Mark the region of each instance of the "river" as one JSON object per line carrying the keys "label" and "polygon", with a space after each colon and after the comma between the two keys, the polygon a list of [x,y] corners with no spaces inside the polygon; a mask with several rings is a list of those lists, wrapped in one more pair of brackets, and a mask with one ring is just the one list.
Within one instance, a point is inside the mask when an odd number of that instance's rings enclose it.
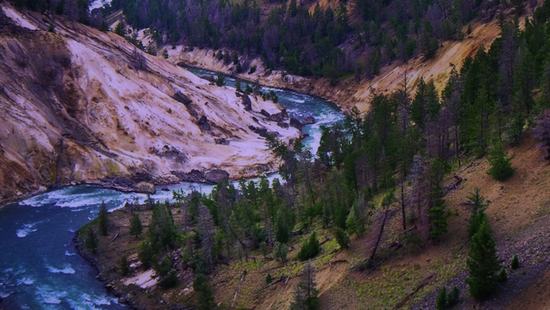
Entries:
{"label": "river", "polygon": [[[66,187],[40,194],[17,203],[9,205],[0,210],[0,309],[124,309],[124,305],[118,303],[116,298],[107,292],[103,285],[96,277],[96,271],[82,258],[77,254],[72,240],[75,231],[97,216],[99,205],[103,202],[112,210],[120,207],[127,201],[145,201],[146,195],[135,193],[125,193],[110,189],[83,185]],[[342,120],[344,116],[335,106],[319,98],[291,91],[267,87],[262,87],[262,91],[273,91],[277,94],[280,104],[286,107],[289,114],[302,118],[306,116],[314,116],[316,124],[304,126],[303,132],[307,135],[303,143],[315,153],[319,145],[321,133],[320,126],[328,126]],[[173,190],[181,190],[188,192],[194,189],[206,193],[211,192],[212,186],[186,182],[169,186],[160,186],[152,197],[157,200],[171,200]],[[205,70],[192,68],[191,71],[200,77],[211,78],[218,74]],[[227,86],[235,87],[236,80],[226,75],[225,80]],[[246,87],[246,82],[242,82],[242,87]]]}

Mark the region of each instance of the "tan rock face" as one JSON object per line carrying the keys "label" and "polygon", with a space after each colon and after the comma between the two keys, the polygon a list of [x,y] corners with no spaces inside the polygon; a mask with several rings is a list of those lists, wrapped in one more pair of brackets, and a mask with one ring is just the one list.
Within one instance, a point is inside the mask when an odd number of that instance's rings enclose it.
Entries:
{"label": "tan rock face", "polygon": [[3,2],[0,10],[5,14],[0,20],[0,182],[0,201],[13,199],[16,192],[29,193],[43,186],[76,182],[109,182],[115,185],[128,186],[141,182],[158,183],[179,180],[177,176],[195,169],[201,170],[224,169],[232,177],[249,176],[257,172],[254,167],[275,169],[274,158],[267,149],[263,138],[247,127],[258,119],[261,127],[280,134],[280,138],[287,141],[300,135],[295,128],[282,128],[261,114],[262,108],[273,113],[281,110],[275,103],[251,97],[252,111],[247,111],[233,89],[215,86],[183,69],[160,58],[141,53],[119,36],[58,19],[53,20],[54,32],[47,31],[50,27],[45,16],[17,11]]}

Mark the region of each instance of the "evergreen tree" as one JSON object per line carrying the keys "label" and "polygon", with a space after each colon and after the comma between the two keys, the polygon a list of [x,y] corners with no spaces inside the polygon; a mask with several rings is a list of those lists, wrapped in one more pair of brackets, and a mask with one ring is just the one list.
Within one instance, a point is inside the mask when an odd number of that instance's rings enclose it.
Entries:
{"label": "evergreen tree", "polygon": [[435,161],[432,165],[430,174],[431,184],[431,195],[430,199],[431,201],[428,213],[430,224],[430,236],[432,240],[439,240],[447,231],[447,215],[445,202],[443,198],[443,191],[441,186],[444,170],[443,163],[440,161]]}
{"label": "evergreen tree", "polygon": [[469,256],[467,263],[469,271],[469,276],[467,280],[472,296],[477,299],[485,299],[495,291],[498,281],[498,275],[501,268],[496,253],[495,243],[493,239],[489,225],[487,221],[483,221],[479,227],[478,231],[473,235],[470,244]]}
{"label": "evergreen tree", "polygon": [[312,310],[319,309],[318,291],[316,287],[315,280],[314,270],[309,262],[304,265],[304,269],[296,290],[293,303],[291,305],[290,309],[295,310]]}
{"label": "evergreen tree", "polygon": [[108,212],[105,203],[102,202],[101,206],[100,207],[98,218],[98,229],[101,235],[106,236],[108,233],[108,224],[109,226],[108,219]]}
{"label": "evergreen tree", "polygon": [[320,250],[320,245],[315,232],[313,232],[304,242],[298,254],[298,258],[303,261],[313,258],[319,254]]}
{"label": "evergreen tree", "polygon": [[85,245],[88,250],[95,254],[97,250],[98,245],[98,241],[96,236],[92,228],[88,228],[86,234]]}
{"label": "evergreen tree", "polygon": [[142,224],[140,218],[138,214],[134,212],[130,221],[130,231],[129,231],[132,236],[137,237],[141,235],[142,231]]}
{"label": "evergreen tree", "polygon": [[472,207],[468,230],[469,234],[470,240],[478,230],[482,222],[486,221],[486,217],[484,211],[488,205],[485,199],[481,196],[479,188],[476,188],[473,193],[470,194],[467,200],[467,204]]}
{"label": "evergreen tree", "polygon": [[537,120],[536,125],[534,129],[534,134],[540,144],[541,149],[544,153],[544,159],[550,161],[550,109],[546,109]]}
{"label": "evergreen tree", "polygon": [[491,165],[488,173],[496,180],[500,181],[504,181],[510,178],[514,174],[514,170],[511,165],[509,157],[506,154],[501,144],[497,142],[493,147],[489,156],[489,161]]}
{"label": "evergreen tree", "polygon": [[362,219],[359,213],[357,202],[355,202],[350,209],[350,210],[347,217],[346,222],[347,231],[351,234],[361,235],[364,231],[364,224]]}
{"label": "evergreen tree", "polygon": [[119,261],[119,265],[118,269],[121,276],[127,276],[129,273],[130,272],[128,260],[126,255],[125,255],[121,257]]}
{"label": "evergreen tree", "polygon": [[200,310],[210,310],[218,308],[215,303],[214,298],[213,292],[208,282],[208,277],[201,273],[197,273],[195,277],[193,284],[193,288],[197,295],[197,308]]}
{"label": "evergreen tree", "polygon": [[336,227],[334,231],[334,235],[336,240],[341,248],[344,249],[349,248],[350,240],[346,232],[347,231],[345,231],[339,227]]}
{"label": "evergreen tree", "polygon": [[285,264],[287,260],[288,250],[288,246],[284,243],[276,242],[273,250],[273,254],[276,260],[277,260]]}

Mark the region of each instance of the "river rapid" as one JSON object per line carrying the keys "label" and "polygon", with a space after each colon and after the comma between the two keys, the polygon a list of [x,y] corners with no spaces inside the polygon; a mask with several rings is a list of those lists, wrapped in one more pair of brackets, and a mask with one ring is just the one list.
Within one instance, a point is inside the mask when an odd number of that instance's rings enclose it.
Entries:
{"label": "river rapid", "polygon": [[[127,202],[144,201],[147,195],[136,193],[126,193],[99,187],[82,185],[66,187],[43,193],[0,209],[0,309],[125,309],[124,305],[118,303],[117,298],[110,294],[96,277],[97,273],[86,261],[77,254],[72,241],[75,231],[96,217],[100,205],[103,201],[111,211],[122,206]],[[316,123],[304,127],[303,132],[306,136],[304,143],[315,155],[321,136],[321,126],[330,126],[344,119],[344,115],[332,104],[319,98],[291,91],[267,87],[262,87],[262,91],[272,91],[277,94],[280,104],[285,107],[290,115],[300,119],[310,116],[315,117]],[[151,197],[156,200],[172,200],[172,191],[181,190],[188,193],[194,189],[208,194],[212,189],[211,185],[185,182],[168,186],[159,187]],[[218,74],[206,70],[191,68],[192,72],[201,77],[211,79]],[[236,81],[233,77],[225,76],[225,82],[227,87],[235,87]],[[242,80],[241,87],[246,87],[247,83]],[[269,177],[274,178],[278,174],[274,174]]]}

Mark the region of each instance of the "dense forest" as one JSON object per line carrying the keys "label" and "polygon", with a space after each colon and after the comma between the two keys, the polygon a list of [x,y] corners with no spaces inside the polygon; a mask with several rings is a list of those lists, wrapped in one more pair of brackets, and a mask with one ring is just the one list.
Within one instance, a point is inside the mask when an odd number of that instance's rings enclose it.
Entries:
{"label": "dense forest", "polygon": [[[244,55],[261,57],[269,68],[283,68],[292,73],[306,76],[311,75],[328,77],[335,81],[339,77],[352,74],[371,77],[377,73],[382,66],[396,60],[403,61],[417,55],[423,55],[428,58],[432,58],[443,40],[458,40],[469,33],[462,28],[474,18],[492,18],[503,10],[512,8],[515,14],[522,14],[525,1],[448,0],[418,0],[404,1],[358,0],[340,1],[337,6],[324,8],[297,0],[242,1],[216,0],[195,1],[191,0],[113,0],[111,6],[101,11],[87,12],[88,0],[42,0],[38,1],[12,0],[18,5],[38,10],[49,10],[104,28],[103,17],[116,10],[122,9],[129,24],[137,28],[149,27],[155,31],[155,39],[160,44],[180,44],[217,49],[227,48]],[[248,70],[247,62],[239,65],[242,71]]]}
{"label": "dense forest", "polygon": [[[505,151],[506,146],[517,144],[528,131],[534,133],[544,151],[550,150],[550,2],[546,1],[525,24],[525,31],[519,31],[517,20],[501,20],[502,34],[487,51],[480,50],[475,57],[466,60],[460,70],[454,70],[443,92],[439,95],[432,82],[421,81],[412,95],[405,74],[401,88],[390,95],[373,95],[371,112],[367,116],[352,115],[339,126],[324,129],[319,150],[315,155],[298,143],[289,147],[272,138],[268,139],[270,148],[282,159],[281,180],[241,183],[237,187],[228,182],[218,184],[211,195],[174,193],[175,204],[147,202],[154,209],[148,232],[142,233],[139,216],[132,219],[131,232],[142,239],[139,256],[145,266],[153,266],[161,277],[161,285],[171,287],[178,282],[169,254],[175,249],[182,249],[185,265],[193,270],[200,309],[214,308],[212,292],[208,284],[208,275],[221,263],[233,259],[246,258],[254,251],[259,251],[283,263],[288,262],[289,245],[301,240],[302,244],[296,260],[307,261],[321,252],[316,229],[329,229],[342,249],[349,246],[351,237],[364,235],[368,224],[377,215],[386,214],[390,206],[399,206],[402,223],[401,241],[419,246],[444,241],[447,237],[447,216],[444,178],[449,172],[473,158],[488,156],[490,164],[489,174],[497,181],[503,181],[513,175],[514,170]],[[472,193],[467,202],[471,209],[469,229],[470,245],[468,262],[470,294],[478,300],[492,295],[498,283],[506,280],[506,274],[500,266],[490,228],[484,210],[488,202],[477,191]],[[318,305],[312,267],[306,263],[292,306],[296,309],[315,309]],[[442,291],[437,301],[442,309],[456,301],[458,291]],[[183,208],[185,215],[185,227],[176,227],[171,214],[172,207]],[[376,255],[377,243],[371,253],[358,268],[369,268],[380,263]],[[96,247],[94,233],[90,230],[90,248]],[[106,216],[104,211],[98,227],[101,232]],[[385,232],[382,224],[378,239]]]}
{"label": "dense forest", "polygon": [[[224,1],[210,0],[204,1],[136,0],[132,1],[114,0],[111,9],[123,9],[129,23],[138,28],[151,27],[159,32],[158,39],[162,43],[183,43],[192,46],[233,49],[244,55],[260,55],[269,68],[283,68],[298,75],[318,75],[333,78],[352,73],[370,76],[375,75],[381,66],[395,60],[406,60],[419,53],[431,58],[443,40],[461,39],[463,35],[462,27],[475,17],[491,17],[500,8],[508,4],[500,1],[448,0],[395,1],[361,0],[342,1],[334,9],[330,7],[322,8],[296,0],[246,1]],[[519,14],[524,1],[516,1]]]}

